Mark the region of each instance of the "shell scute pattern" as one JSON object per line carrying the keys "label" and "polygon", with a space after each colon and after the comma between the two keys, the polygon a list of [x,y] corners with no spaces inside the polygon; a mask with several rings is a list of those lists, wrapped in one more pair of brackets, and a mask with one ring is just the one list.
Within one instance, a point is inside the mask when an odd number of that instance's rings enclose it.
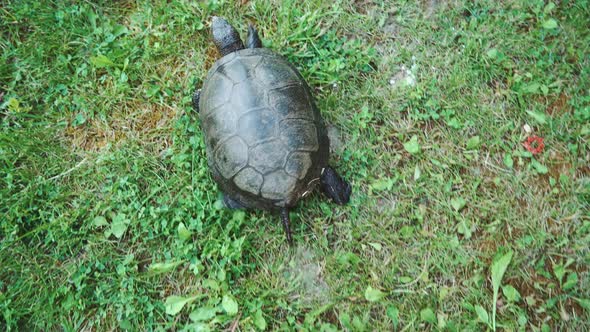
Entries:
{"label": "shell scute pattern", "polygon": [[253,55],[255,56],[245,56],[239,57],[239,61],[243,67],[248,69],[246,70],[250,71],[255,70],[260,64],[262,60],[262,56],[257,56]]}
{"label": "shell scute pattern", "polygon": [[233,136],[219,144],[214,153],[217,168],[224,178],[230,179],[239,171],[246,166],[248,159],[248,152],[247,154],[248,147],[244,141],[238,136]]}
{"label": "shell scute pattern", "polygon": [[249,81],[244,81],[235,85],[232,90],[230,102],[233,106],[234,112],[242,114],[254,108],[256,108],[268,106],[265,89],[256,83]]}
{"label": "shell scute pattern", "polygon": [[210,69],[207,76],[207,80],[211,79],[214,76],[218,73],[217,69],[224,66],[225,65],[232,61],[237,57],[237,53],[233,52],[235,53],[228,54],[228,55],[217,60],[213,66]]}
{"label": "shell scute pattern", "polygon": [[208,82],[206,89],[204,89],[202,99],[207,101],[207,107],[200,107],[204,109],[204,115],[211,113],[219,107],[229,102],[234,84],[234,82],[228,77],[225,74],[219,73],[219,75],[213,76]]}
{"label": "shell scute pattern", "polygon": [[235,52],[229,59],[223,58],[215,64],[210,72],[202,94],[200,115],[205,132],[208,159],[211,167],[218,171],[213,174],[223,191],[241,198],[247,206],[271,205],[276,207],[293,205],[307,188],[311,179],[319,176],[319,170],[327,160],[326,150],[319,147],[328,141],[322,135],[319,111],[315,107],[309,89],[296,70],[281,57],[266,49],[245,49]]}
{"label": "shell scute pattern", "polygon": [[268,92],[269,98],[269,103],[283,119],[288,118],[305,118],[314,121],[313,109],[305,90],[301,84],[296,84],[294,85],[289,85],[285,87],[272,89]]}
{"label": "shell scute pattern", "polygon": [[276,139],[259,144],[251,149],[249,155],[249,164],[263,174],[273,171],[284,166],[289,150],[281,141]]}
{"label": "shell scute pattern", "polygon": [[312,121],[303,119],[287,119],[280,122],[280,128],[281,138],[285,144],[295,150],[299,150],[313,152],[319,149],[316,125]]}
{"label": "shell scute pattern", "polygon": [[274,200],[284,200],[289,198],[289,194],[295,190],[297,182],[297,178],[293,177],[289,175],[282,169],[266,174],[264,183],[261,189],[261,193],[263,197]]}
{"label": "shell scute pattern", "polygon": [[237,173],[234,179],[234,183],[240,188],[252,194],[257,195],[260,193],[260,189],[263,183],[264,179],[262,175],[257,171],[250,167],[246,167]]}
{"label": "shell scute pattern", "polygon": [[296,151],[289,156],[285,166],[285,171],[290,175],[302,179],[304,178],[312,164],[311,157],[310,159],[309,153]]}
{"label": "shell scute pattern", "polygon": [[252,147],[261,142],[267,140],[274,138],[278,136],[278,121],[270,108],[257,108],[249,111],[245,114],[241,116],[238,122],[238,131],[241,137],[246,141],[248,145]]}
{"label": "shell scute pattern", "polygon": [[[236,133],[237,125],[237,120],[231,104],[227,103],[220,106],[215,109],[208,115],[204,117],[203,122],[206,136],[205,142],[208,148],[212,151],[216,149],[219,141]],[[219,119],[223,119],[223,121],[219,121]]]}
{"label": "shell scute pattern", "polygon": [[254,73],[255,79],[266,87],[271,88],[279,87],[299,83],[300,80],[296,73],[289,67],[284,64],[279,58],[273,57],[267,57],[263,59],[261,64],[254,69]]}

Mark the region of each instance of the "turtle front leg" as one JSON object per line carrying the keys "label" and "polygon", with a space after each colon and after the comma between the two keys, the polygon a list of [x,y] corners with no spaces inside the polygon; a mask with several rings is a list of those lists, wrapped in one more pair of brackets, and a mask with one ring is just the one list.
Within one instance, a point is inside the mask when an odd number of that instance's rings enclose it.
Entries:
{"label": "turtle front leg", "polygon": [[242,209],[246,209],[246,207],[239,202],[239,201],[224,193],[223,196],[223,201],[225,206],[230,209],[236,209],[240,210]]}
{"label": "turtle front leg", "polygon": [[323,193],[334,201],[336,204],[343,205],[349,202],[352,189],[350,184],[340,177],[334,169],[328,166],[322,171],[320,178],[320,186]]}
{"label": "turtle front leg", "polygon": [[248,28],[247,43],[247,48],[262,48],[262,43],[259,37],[257,30],[254,26],[254,25],[250,23]]}
{"label": "turtle front leg", "polygon": [[198,114],[199,112],[199,104],[201,89],[198,89],[193,95],[192,100],[193,108]]}

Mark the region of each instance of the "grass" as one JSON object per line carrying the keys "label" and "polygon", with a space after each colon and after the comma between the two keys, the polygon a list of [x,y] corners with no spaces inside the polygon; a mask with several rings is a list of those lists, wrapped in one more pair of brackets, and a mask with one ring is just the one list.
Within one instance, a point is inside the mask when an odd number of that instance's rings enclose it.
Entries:
{"label": "grass", "polygon": [[[418,2],[340,1],[325,3],[316,0],[280,2],[254,1],[171,1],[145,2],[5,1],[0,11],[0,121],[0,329],[5,330],[200,330],[233,329],[380,330],[590,330],[590,179],[590,70],[588,21],[590,5],[587,1],[466,1]],[[266,46],[288,57],[309,81],[325,119],[334,127],[332,164],[353,184],[354,194],[348,207],[335,206],[316,193],[292,213],[295,248],[287,247],[277,216],[260,211],[229,211],[221,208],[220,196],[208,173],[199,123],[190,106],[191,95],[218,56],[208,35],[208,21],[212,14],[225,16],[245,35],[248,20],[256,23]],[[533,134],[544,138],[544,152],[533,156],[521,143]]]}

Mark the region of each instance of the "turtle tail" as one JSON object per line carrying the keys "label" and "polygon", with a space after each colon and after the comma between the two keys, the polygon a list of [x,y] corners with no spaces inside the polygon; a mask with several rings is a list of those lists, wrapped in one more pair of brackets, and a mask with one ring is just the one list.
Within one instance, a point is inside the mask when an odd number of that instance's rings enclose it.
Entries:
{"label": "turtle tail", "polygon": [[287,239],[288,243],[292,246],[293,244],[292,235],[290,227],[290,224],[289,211],[287,207],[281,209],[280,214],[281,219]]}

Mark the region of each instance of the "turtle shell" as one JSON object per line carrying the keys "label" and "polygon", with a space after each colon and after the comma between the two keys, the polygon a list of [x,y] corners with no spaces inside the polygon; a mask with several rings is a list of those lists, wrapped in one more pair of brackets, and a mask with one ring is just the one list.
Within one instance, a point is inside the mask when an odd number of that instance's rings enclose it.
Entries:
{"label": "turtle shell", "polygon": [[265,48],[242,49],[222,57],[212,66],[204,83],[199,103],[199,115],[205,140],[208,163],[214,179],[222,191],[245,206],[251,208],[272,209],[294,206],[303,195],[312,190],[329,158],[329,142],[325,126],[319,111],[314,102],[308,86],[296,68],[279,55]]}

